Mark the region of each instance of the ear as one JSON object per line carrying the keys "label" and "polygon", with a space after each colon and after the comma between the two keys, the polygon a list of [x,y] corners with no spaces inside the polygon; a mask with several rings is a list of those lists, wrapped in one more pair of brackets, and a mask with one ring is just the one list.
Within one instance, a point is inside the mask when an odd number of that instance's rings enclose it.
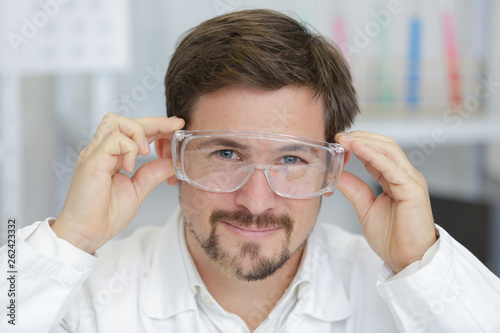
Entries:
{"label": "ear", "polygon": [[344,154],[343,169],[345,169],[346,165],[347,165],[351,158],[351,152],[346,150],[345,149]]}
{"label": "ear", "polygon": [[171,138],[161,137],[156,140],[155,141],[155,149],[157,154],[160,159],[172,159],[171,152],[171,143],[170,139]]}
{"label": "ear", "polygon": [[[343,169],[343,171],[350,160],[351,158],[351,152],[346,150],[344,152]],[[334,192],[331,192],[323,194],[324,197],[328,197],[332,196]]]}
{"label": "ear", "polygon": [[[155,149],[157,154],[160,159],[166,159],[172,161],[171,148],[171,142],[170,138],[163,137],[159,138],[155,141]],[[179,181],[175,175],[175,171],[172,163],[172,176],[170,176],[167,180],[167,184],[174,186],[179,184]]]}

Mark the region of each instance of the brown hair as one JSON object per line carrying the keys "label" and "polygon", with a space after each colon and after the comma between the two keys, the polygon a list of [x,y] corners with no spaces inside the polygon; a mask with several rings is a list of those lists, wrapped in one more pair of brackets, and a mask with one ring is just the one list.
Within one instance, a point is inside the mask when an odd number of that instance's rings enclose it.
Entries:
{"label": "brown hair", "polygon": [[230,85],[242,85],[267,90],[275,90],[290,85],[307,86],[315,90],[315,95],[322,98],[325,110],[325,137],[330,143],[337,132],[351,126],[359,110],[348,66],[340,51],[322,36],[309,32],[305,26],[293,19],[276,11],[259,9],[235,12],[210,19],[188,31],[179,42],[170,62],[165,79],[166,104],[168,116],[176,116],[185,120],[187,124],[190,120],[191,111],[199,96],[209,93]]}

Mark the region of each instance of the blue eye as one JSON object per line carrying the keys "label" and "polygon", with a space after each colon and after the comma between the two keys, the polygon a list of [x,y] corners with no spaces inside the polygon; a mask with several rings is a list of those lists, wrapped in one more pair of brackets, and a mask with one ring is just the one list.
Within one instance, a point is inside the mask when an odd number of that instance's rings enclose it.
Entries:
{"label": "blue eye", "polygon": [[219,150],[218,153],[221,158],[226,159],[239,159],[239,156],[232,150]]}
{"label": "blue eye", "polygon": [[286,164],[294,164],[298,162],[299,160],[300,159],[296,156],[286,156],[283,158],[283,162]]}

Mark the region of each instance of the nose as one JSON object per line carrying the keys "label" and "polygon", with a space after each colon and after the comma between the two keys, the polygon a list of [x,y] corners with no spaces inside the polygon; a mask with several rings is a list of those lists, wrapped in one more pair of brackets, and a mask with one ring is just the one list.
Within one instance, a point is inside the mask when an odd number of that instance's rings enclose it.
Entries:
{"label": "nose", "polygon": [[271,211],[276,205],[277,196],[270,186],[264,173],[264,170],[256,169],[244,186],[236,191],[236,203],[239,207],[244,208],[254,215],[259,215]]}

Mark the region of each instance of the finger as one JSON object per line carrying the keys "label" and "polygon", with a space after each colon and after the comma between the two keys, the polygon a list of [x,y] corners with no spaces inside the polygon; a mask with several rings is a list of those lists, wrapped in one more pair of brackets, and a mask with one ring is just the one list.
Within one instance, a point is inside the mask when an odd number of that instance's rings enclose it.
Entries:
{"label": "finger", "polygon": [[367,170],[382,186],[386,194],[397,200],[409,200],[420,194],[427,193],[427,185],[425,181],[420,182],[411,177],[393,161],[368,146],[358,142],[353,144],[353,152],[365,166]]}
{"label": "finger", "polygon": [[143,127],[145,135],[149,142],[153,142],[158,138],[164,136],[170,136],[170,134],[176,130],[182,129],[185,123],[183,119],[178,118],[174,117],[170,118],[164,117],[148,117],[137,119],[137,122]]}
{"label": "finger", "polygon": [[348,145],[355,141],[363,143],[368,146],[374,149],[392,159],[403,167],[410,169],[414,169],[403,151],[395,141],[386,141],[373,138],[366,137],[360,136],[359,137],[353,136],[342,136],[342,141]]}
{"label": "finger", "polygon": [[360,142],[353,142],[351,145],[352,151],[365,166],[368,172],[376,179],[380,182],[381,176],[391,183],[396,184],[400,184],[404,183],[407,177],[405,177],[405,172],[392,160],[386,156],[376,151],[376,150],[365,144]]}
{"label": "finger", "polygon": [[141,204],[147,195],[157,186],[168,178],[172,177],[175,174],[174,171],[173,165],[171,160],[161,159],[157,159],[141,166],[135,173],[131,179],[132,182],[136,191],[137,198],[139,198]]}
{"label": "finger", "polygon": [[145,135],[144,129],[140,123],[135,120],[112,113],[107,113],[104,117],[97,129],[91,142],[91,144],[98,146],[111,134],[118,131],[128,137],[136,143],[139,149],[139,153],[142,155],[148,155],[150,151]]}
{"label": "finger", "polygon": [[343,171],[339,180],[337,184],[337,188],[341,191],[351,204],[354,208],[357,214],[360,221],[363,221],[364,217],[372,205],[376,198],[373,192],[369,186],[363,181],[358,177],[347,171]]}
{"label": "finger", "polygon": [[[371,137],[367,136],[360,136],[354,137],[350,135],[344,135],[340,134],[338,141],[345,147],[346,151],[352,150],[351,145],[355,142],[364,144],[372,148],[395,162],[400,170],[403,171],[419,183],[424,183],[425,181],[424,177],[420,174],[416,168],[412,165],[403,151],[395,141],[391,139],[388,141],[382,141],[374,138],[381,136],[377,135]],[[379,178],[375,174],[371,173],[374,178]]]}
{"label": "finger", "polygon": [[103,154],[112,158],[111,159],[99,158],[100,157],[91,159],[100,163],[105,163],[101,166],[109,171],[118,171],[121,167],[128,172],[132,172],[134,168],[136,157],[137,157],[139,148],[135,142],[121,132],[113,132],[106,138],[98,150],[93,155],[97,155]]}
{"label": "finger", "polygon": [[379,134],[370,132],[362,131],[352,131],[347,133],[345,132],[341,132],[337,134],[346,134],[353,137],[365,138],[378,140],[388,142],[395,142],[393,138],[389,136]]}

